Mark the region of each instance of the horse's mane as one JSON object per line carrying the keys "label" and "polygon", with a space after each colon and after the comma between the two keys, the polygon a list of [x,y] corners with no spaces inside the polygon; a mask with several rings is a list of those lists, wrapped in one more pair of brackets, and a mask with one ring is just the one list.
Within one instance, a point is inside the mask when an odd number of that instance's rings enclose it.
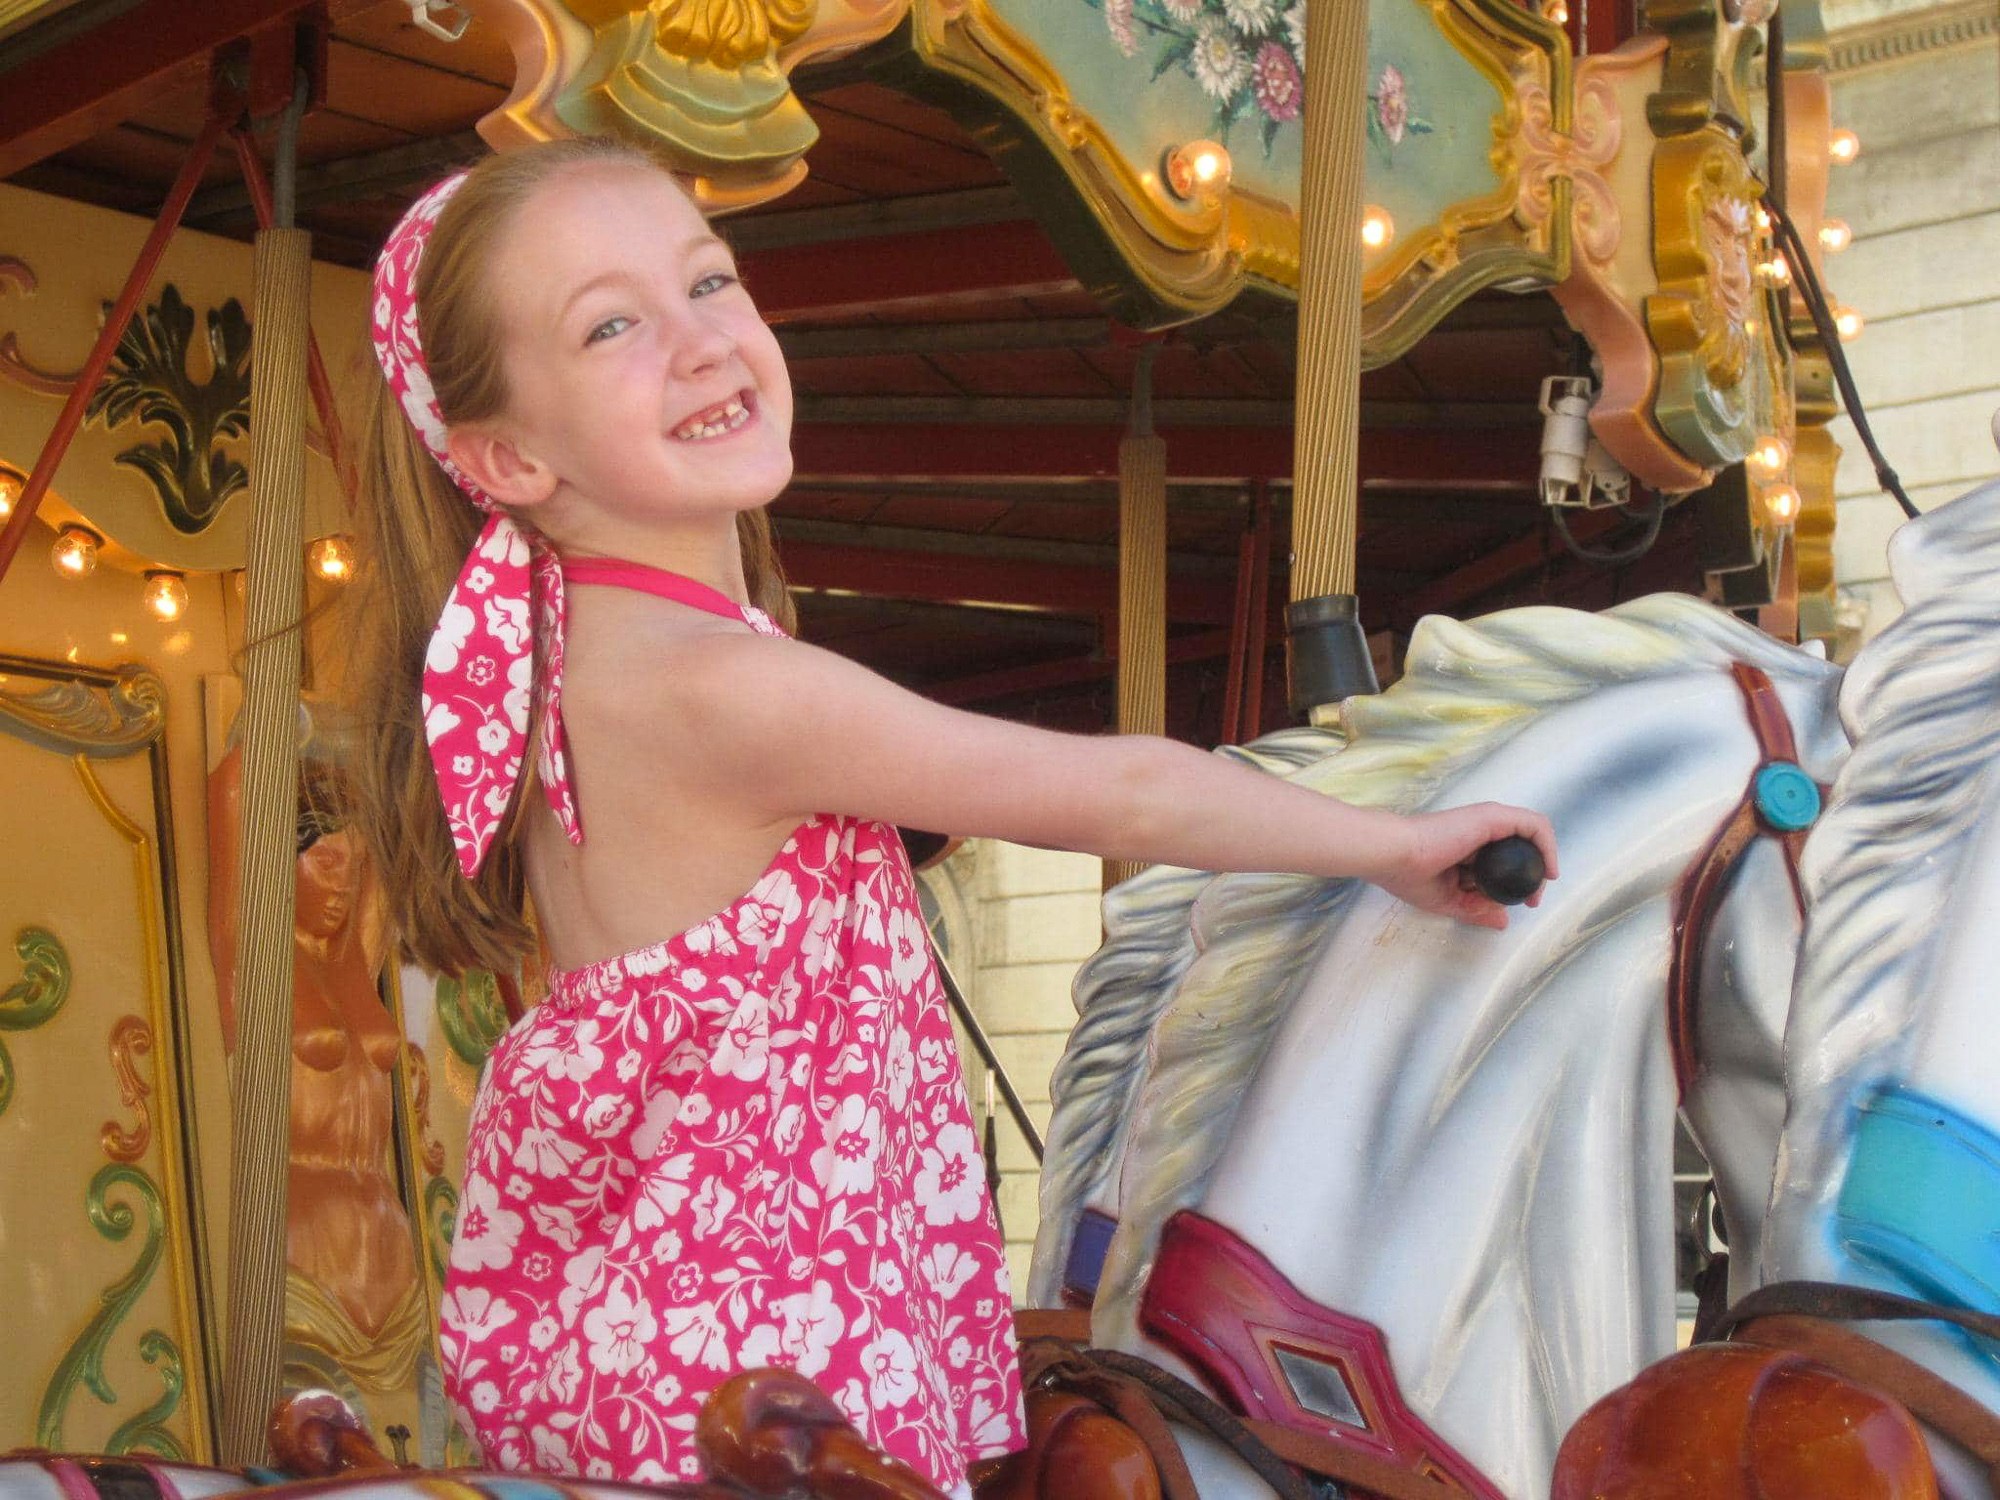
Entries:
{"label": "horse's mane", "polygon": [[[1164,865],[1151,867],[1107,892],[1102,903],[1107,940],[1079,969],[1072,991],[1079,1018],[1053,1074],[1050,1093],[1055,1100],[1039,1188],[1040,1218],[1028,1301],[1037,1306],[1059,1305],[1063,1268],[1075,1219],[1117,1159],[1131,1099],[1143,1075],[1143,1057],[1156,1020],[1195,953],[1189,912],[1212,873]],[[1334,730],[1302,728],[1277,731],[1245,746],[1220,746],[1216,752],[1280,776],[1337,750],[1345,740]]]}
{"label": "horse's mane", "polygon": [[1921,1008],[1934,983],[1933,962],[1948,924],[1939,920],[1977,849],[1996,794],[1994,730],[2000,714],[2000,484],[1989,484],[1901,528],[1891,541],[1891,574],[1907,611],[1856,657],[1843,684],[1840,712],[1855,746],[1805,850],[1801,871],[1811,910],[1786,1037],[1788,1113],[1774,1186],[1773,1227],[1780,1230],[1838,1189],[1856,1092],[1870,1081],[1897,1075],[1922,1037]]}
{"label": "horse's mane", "polygon": [[[1807,681],[1828,668],[1690,596],[1655,594],[1595,615],[1538,607],[1509,611],[1468,623],[1432,616],[1413,634],[1404,677],[1384,694],[1350,700],[1342,711],[1347,745],[1295,768],[1288,779],[1355,804],[1413,810],[1541,714],[1606,686],[1745,661],[1784,681]],[[1147,1256],[1167,1215],[1199,1197],[1269,1040],[1330,931],[1360,888],[1356,881],[1251,873],[1209,877],[1193,903],[1188,957],[1157,971],[1178,982],[1158,1018],[1149,1050],[1135,1045],[1123,1065],[1134,1072],[1152,1060],[1132,1112],[1160,1146],[1129,1159],[1120,1197],[1122,1224],[1105,1282],[1144,1277],[1132,1256]],[[1042,1245],[1065,1245],[1078,1200],[1045,1194],[1045,1229],[1037,1257],[1036,1288],[1060,1271],[1043,1265]],[[1057,1116],[1084,1108],[1058,1093]],[[1098,1100],[1121,1087],[1107,1080],[1099,1084]],[[1188,887],[1162,882],[1178,898]],[[1124,941],[1114,929],[1106,948]]]}

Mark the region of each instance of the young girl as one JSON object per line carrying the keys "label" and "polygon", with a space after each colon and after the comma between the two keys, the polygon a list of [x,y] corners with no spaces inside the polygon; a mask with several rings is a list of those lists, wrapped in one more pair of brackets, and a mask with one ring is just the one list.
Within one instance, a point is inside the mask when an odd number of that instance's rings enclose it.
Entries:
{"label": "young girl", "polygon": [[[932,706],[843,659],[795,641],[762,509],[789,482],[792,396],[781,356],[722,244],[671,175],[631,148],[578,140],[496,156],[420,199],[391,237],[377,268],[372,332],[381,369],[362,462],[373,532],[356,675],[378,725],[366,770],[375,853],[408,952],[433,969],[514,968],[531,946],[524,887],[553,968],[547,998],[495,1047],[474,1112],[442,1321],[448,1391],[490,1464],[658,1482],[699,1473],[690,1433],[701,1398],[737,1367],[784,1363],[824,1386],[873,1443],[952,1491],[972,1461],[1020,1446],[1022,1421],[1004,1262],[898,824],[1217,870],[1265,869],[1371,879],[1420,907],[1499,927],[1502,911],[1460,887],[1459,866],[1486,840],[1526,833],[1556,865],[1547,825],[1536,815],[1489,805],[1411,819],[1359,810],[1164,739],[1063,736]],[[522,791],[532,751],[542,796]]]}

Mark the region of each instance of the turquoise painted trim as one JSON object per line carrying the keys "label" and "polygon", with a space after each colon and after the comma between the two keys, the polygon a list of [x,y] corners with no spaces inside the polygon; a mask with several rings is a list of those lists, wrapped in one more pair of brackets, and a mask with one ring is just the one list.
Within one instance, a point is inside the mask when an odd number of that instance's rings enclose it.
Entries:
{"label": "turquoise painted trim", "polygon": [[1838,1202],[1833,1233],[1839,1245],[1859,1262],[1891,1275],[1920,1297],[1969,1310],[2000,1315],[2000,1137],[1948,1105],[1907,1090],[1885,1088],[1861,1107],[1852,1155]]}
{"label": "turquoise painted trim", "polygon": [[1757,811],[1767,825],[1780,832],[1795,832],[1810,828],[1817,820],[1821,811],[1821,797],[1818,786],[1799,766],[1788,762],[1772,762],[1758,772],[1754,782]]}

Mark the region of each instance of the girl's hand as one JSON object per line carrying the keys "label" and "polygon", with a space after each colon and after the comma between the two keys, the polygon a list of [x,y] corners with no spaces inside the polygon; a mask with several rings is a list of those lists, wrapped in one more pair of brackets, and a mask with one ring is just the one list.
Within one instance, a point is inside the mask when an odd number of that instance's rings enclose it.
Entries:
{"label": "girl's hand", "polygon": [[[1487,843],[1517,834],[1535,843],[1543,858],[1548,881],[1558,877],[1555,842],[1549,819],[1537,813],[1497,803],[1484,803],[1435,813],[1413,815],[1401,820],[1409,841],[1387,871],[1374,882],[1419,909],[1449,916],[1466,923],[1503,931],[1507,924],[1506,909],[1481,893],[1470,881],[1469,860]],[[1540,891],[1527,900],[1529,906],[1539,905]]]}

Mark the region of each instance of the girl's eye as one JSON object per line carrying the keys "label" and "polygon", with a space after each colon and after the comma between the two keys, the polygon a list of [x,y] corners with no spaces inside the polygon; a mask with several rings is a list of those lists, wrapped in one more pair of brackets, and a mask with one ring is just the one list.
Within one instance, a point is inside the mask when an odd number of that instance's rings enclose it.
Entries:
{"label": "girl's eye", "polygon": [[620,316],[606,319],[593,327],[586,336],[586,345],[590,345],[615,336],[630,326],[630,319]]}
{"label": "girl's eye", "polygon": [[694,297],[706,296],[737,283],[738,278],[733,275],[722,272],[713,272],[699,279],[690,290],[690,295]]}

